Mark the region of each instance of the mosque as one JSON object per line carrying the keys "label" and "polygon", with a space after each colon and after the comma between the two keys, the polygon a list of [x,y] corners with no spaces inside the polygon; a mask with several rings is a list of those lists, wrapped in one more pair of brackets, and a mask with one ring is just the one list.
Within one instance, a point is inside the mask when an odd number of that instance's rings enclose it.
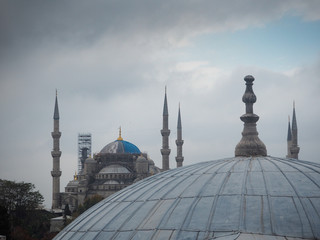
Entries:
{"label": "mosque", "polygon": [[[235,146],[234,156],[218,160],[202,162],[161,172],[137,182],[103,200],[82,214],[56,236],[55,240],[78,239],[93,239],[97,240],[108,239],[129,239],[133,240],[166,239],[172,240],[179,239],[221,239],[225,240],[236,239],[240,240],[253,239],[283,240],[288,239],[320,239],[320,164],[300,160],[293,158],[280,158],[267,155],[267,148],[258,136],[256,124],[260,117],[253,112],[253,105],[257,100],[252,88],[254,78],[250,75],[245,77],[246,89],[242,99],[246,107],[245,113],[240,117],[244,124],[241,141]],[[288,154],[294,154],[298,147],[295,139],[296,127],[294,122],[289,128],[290,135],[288,139]]]}
{"label": "mosque", "polygon": [[[161,130],[162,138],[162,147],[161,151],[163,168],[156,167],[154,161],[145,153],[141,152],[137,146],[123,139],[121,135],[121,127],[119,133],[119,137],[114,141],[108,144],[97,154],[84,160],[82,170],[77,174],[75,174],[73,180],[70,181],[65,188],[65,192],[60,192],[60,178],[61,174],[60,165],[60,158],[61,154],[59,141],[61,136],[59,129],[59,119],[60,121],[57,93],[56,95],[53,119],[54,119],[54,128],[52,133],[53,143],[53,150],[51,154],[53,158],[53,169],[51,173],[53,179],[52,200],[52,207],[53,211],[63,210],[67,204],[71,211],[73,211],[88,198],[99,195],[105,198],[124,188],[125,188],[137,181],[158,173],[169,169],[169,156],[170,152],[169,145],[169,139],[170,131],[168,127],[168,117],[167,94],[165,93],[163,112],[163,129]],[[184,159],[182,155],[182,147],[183,143],[182,136],[181,116],[179,106],[177,129],[177,138],[176,142],[177,148],[177,167],[181,167]]]}

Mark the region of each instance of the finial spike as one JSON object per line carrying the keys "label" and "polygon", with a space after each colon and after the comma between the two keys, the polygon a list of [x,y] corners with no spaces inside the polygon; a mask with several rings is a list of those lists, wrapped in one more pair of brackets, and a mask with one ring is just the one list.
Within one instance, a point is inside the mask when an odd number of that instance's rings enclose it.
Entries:
{"label": "finial spike", "polygon": [[254,77],[249,75],[244,78],[246,85],[246,89],[244,94],[241,100],[245,103],[246,109],[246,113],[239,118],[244,122],[244,128],[242,134],[242,138],[236,147],[235,152],[235,156],[266,156],[267,152],[266,148],[263,142],[259,139],[258,134],[256,127],[256,123],[259,119],[259,116],[253,113],[253,105],[256,101],[256,97],[254,93],[252,88]]}
{"label": "finial spike", "polygon": [[122,141],[123,139],[121,136],[121,125],[119,128],[119,138],[118,136],[117,140]]}

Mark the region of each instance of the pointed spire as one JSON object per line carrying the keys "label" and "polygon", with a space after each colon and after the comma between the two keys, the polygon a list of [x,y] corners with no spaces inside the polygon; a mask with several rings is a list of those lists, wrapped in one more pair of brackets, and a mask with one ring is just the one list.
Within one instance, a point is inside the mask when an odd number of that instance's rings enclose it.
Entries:
{"label": "pointed spire", "polygon": [[165,85],[165,96],[164,103],[163,112],[163,116],[168,116],[168,112],[167,99],[167,88]]}
{"label": "pointed spire", "polygon": [[266,156],[267,152],[266,148],[263,142],[259,139],[258,134],[256,127],[256,123],[259,119],[259,116],[253,113],[253,105],[256,101],[256,97],[254,93],[252,88],[254,77],[249,75],[244,78],[246,82],[246,89],[244,94],[242,100],[245,104],[246,108],[246,113],[239,118],[244,122],[244,128],[242,134],[242,138],[235,148],[235,156]]}
{"label": "pointed spire", "polygon": [[57,92],[57,88],[56,91],[56,96],[55,101],[54,114],[53,119],[55,120],[59,120],[59,112],[58,105]]}
{"label": "pointed spire", "polygon": [[292,124],[292,128],[293,132],[295,130],[297,130],[296,114],[295,111],[295,102],[293,102],[293,109]]}
{"label": "pointed spire", "polygon": [[288,142],[292,140],[292,133],[290,123],[290,116],[288,116],[288,131],[287,140]]}
{"label": "pointed spire", "polygon": [[181,119],[180,108],[180,102],[179,104],[178,117],[177,129],[182,129]]}

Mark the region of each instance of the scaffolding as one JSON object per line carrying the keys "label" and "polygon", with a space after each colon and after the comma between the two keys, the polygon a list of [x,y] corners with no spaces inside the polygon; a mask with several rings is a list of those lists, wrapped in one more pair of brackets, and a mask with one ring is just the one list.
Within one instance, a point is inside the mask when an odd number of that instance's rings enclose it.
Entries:
{"label": "scaffolding", "polygon": [[92,140],[91,133],[79,133],[78,136],[78,172],[80,172],[83,168],[84,162],[91,154],[92,148],[91,150]]}

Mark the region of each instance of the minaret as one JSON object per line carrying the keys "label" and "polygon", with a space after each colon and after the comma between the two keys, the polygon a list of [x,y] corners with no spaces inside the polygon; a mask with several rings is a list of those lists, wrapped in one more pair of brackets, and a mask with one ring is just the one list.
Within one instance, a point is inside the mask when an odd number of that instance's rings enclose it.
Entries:
{"label": "minaret", "polygon": [[267,152],[266,148],[263,142],[259,139],[258,134],[256,127],[256,123],[259,119],[259,116],[253,113],[253,105],[256,101],[256,97],[254,93],[252,88],[254,77],[249,75],[244,78],[246,85],[246,89],[244,94],[241,100],[245,103],[246,109],[246,113],[239,118],[244,122],[244,128],[242,134],[242,138],[235,148],[235,156],[247,156],[245,157],[254,156],[266,156]]}
{"label": "minaret", "polygon": [[184,158],[182,154],[182,146],[184,142],[182,139],[182,127],[181,120],[180,107],[180,103],[179,106],[178,116],[177,129],[177,138],[176,142],[177,148],[177,155],[176,157],[177,167],[182,167]]}
{"label": "minaret", "polygon": [[298,145],[298,134],[296,118],[295,109],[295,103],[293,103],[293,108],[292,125],[292,141],[290,150],[291,152],[291,158],[298,159],[298,156],[300,149]]}
{"label": "minaret", "polygon": [[51,153],[51,154],[53,158],[53,168],[51,172],[51,174],[53,178],[52,199],[52,209],[56,209],[60,207],[60,196],[59,198],[60,190],[60,178],[61,174],[60,167],[60,160],[61,152],[59,146],[59,140],[61,136],[61,132],[59,130],[59,113],[57,96],[57,92],[56,90],[56,95],[54,111],[53,120],[54,118],[54,128],[52,133],[51,133],[53,140],[53,149]]}
{"label": "minaret", "polygon": [[291,154],[292,137],[292,132],[290,124],[290,117],[288,117],[288,127],[287,142],[287,156],[285,157],[290,158],[292,157]]}
{"label": "minaret", "polygon": [[163,111],[163,129],[161,130],[162,140],[162,147],[161,151],[162,157],[162,171],[169,170],[169,157],[171,149],[170,151],[169,147],[169,139],[170,131],[168,127],[168,113],[167,100],[166,87],[165,90],[165,95]]}

